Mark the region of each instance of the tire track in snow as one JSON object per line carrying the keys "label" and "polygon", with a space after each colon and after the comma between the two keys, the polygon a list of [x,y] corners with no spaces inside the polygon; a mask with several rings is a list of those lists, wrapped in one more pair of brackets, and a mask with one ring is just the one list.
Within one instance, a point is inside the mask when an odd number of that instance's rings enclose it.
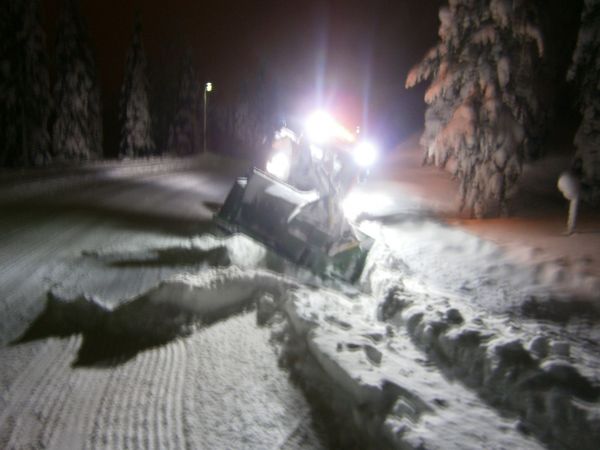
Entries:
{"label": "tire track in snow", "polygon": [[133,373],[132,380],[133,385],[130,389],[131,393],[130,401],[133,402],[130,410],[131,412],[129,420],[129,433],[133,440],[131,448],[151,449],[151,432],[152,428],[148,421],[148,400],[151,399],[153,392],[152,378],[157,368],[159,355],[157,349],[151,349],[138,355],[138,370]]}
{"label": "tire track in snow", "polygon": [[111,390],[109,388],[117,377],[117,372],[114,370],[107,370],[103,373],[105,381],[104,391],[100,399],[93,422],[90,434],[83,449],[88,450],[93,450],[101,448],[109,448],[106,432],[108,425],[107,419],[108,417],[108,412],[113,404],[114,400]]}
{"label": "tire track in snow", "polygon": [[[54,388],[50,388],[48,394],[43,402],[44,406],[42,410],[41,416],[46,419],[44,425],[44,429],[42,435],[42,441],[46,447],[48,442],[49,444],[52,434],[61,423],[63,416],[63,412],[66,406],[66,400],[71,394],[73,387],[73,382],[69,363],[73,361],[73,355],[69,358],[62,367],[58,367],[51,379],[54,383]],[[79,343],[82,341],[78,336]]]}
{"label": "tire track in snow", "polygon": [[[41,388],[39,380],[42,380],[48,369],[60,354],[59,341],[50,341],[43,345],[20,375],[3,394],[4,400],[4,408],[0,415],[0,443],[7,442],[13,431],[16,418],[18,417],[19,411],[23,411],[32,393]],[[14,425],[11,430],[10,424]]]}
{"label": "tire track in snow", "polygon": [[88,431],[85,436],[81,444],[78,448],[95,448],[98,442],[99,430],[97,429],[99,413],[102,409],[103,403],[108,396],[108,389],[114,377],[114,372],[104,369],[93,369],[89,371],[89,385],[93,386],[94,396],[89,402],[88,412],[89,412],[85,427]]}
{"label": "tire track in snow", "polygon": [[98,410],[108,382],[109,378],[108,374],[100,372],[96,369],[77,369],[72,376],[76,378],[75,388],[72,390],[73,394],[69,400],[69,407],[64,415],[64,425],[56,430],[52,436],[51,442],[48,448],[57,449],[71,449],[84,448],[86,442],[92,434],[94,429],[94,420]]}
{"label": "tire track in snow", "polygon": [[186,439],[184,427],[184,410],[183,405],[184,399],[185,375],[187,363],[187,349],[183,340],[179,339],[175,342],[179,355],[179,362],[176,373],[174,394],[175,394],[173,415],[176,419],[176,429],[175,429],[177,440],[175,443],[177,448],[190,448]]}
{"label": "tire track in snow", "polygon": [[[152,397],[153,387],[151,383],[145,378],[139,380],[138,391],[139,403],[134,417],[136,425],[134,431],[137,440],[138,448],[148,449],[152,449],[152,438],[150,430],[152,429],[149,419],[149,403]],[[144,363],[142,373],[147,378],[151,373],[154,378],[154,371],[157,364],[155,361],[158,357],[158,351],[153,349],[140,355]]]}
{"label": "tire track in snow", "polygon": [[105,393],[102,401],[95,402],[98,415],[95,424],[90,428],[95,440],[87,444],[86,448],[117,448],[142,449],[185,448],[185,435],[182,422],[183,418],[182,405],[183,401],[185,360],[185,347],[182,342],[176,341],[165,346],[150,349],[137,355],[134,359],[115,369],[115,375],[108,380],[103,388]]}
{"label": "tire track in snow", "polygon": [[52,413],[63,405],[57,404],[57,399],[65,395],[65,391],[70,387],[65,376],[66,369],[69,365],[80,342],[80,337],[71,337],[67,342],[54,340],[55,348],[54,357],[42,372],[36,372],[34,376],[27,376],[26,382],[19,387],[15,386],[20,395],[21,400],[18,404],[14,404],[13,412],[14,425],[10,433],[10,437],[7,448],[46,447],[48,431],[55,423]]}
{"label": "tire track in snow", "polygon": [[7,394],[9,398],[6,403],[6,407],[0,416],[0,442],[8,442],[12,437],[20,426],[22,421],[21,415],[26,411],[30,404],[32,399],[39,395],[39,391],[44,387],[43,381],[45,376],[52,367],[61,354],[60,341],[52,341],[47,344],[39,353],[35,355],[32,361],[10,388]]}
{"label": "tire track in snow", "polygon": [[56,365],[54,371],[48,375],[49,381],[45,396],[38,401],[41,419],[44,424],[41,440],[46,447],[50,441],[52,434],[62,421],[63,412],[65,408],[65,403],[73,388],[73,383],[70,366],[79,347],[82,341],[81,336],[71,336],[61,357],[61,363]]}
{"label": "tire track in snow", "polygon": [[168,440],[165,444],[168,446],[163,448],[183,448],[185,441],[183,432],[182,419],[183,409],[182,411],[183,375],[185,368],[185,359],[186,355],[184,346],[179,339],[167,345],[170,356],[170,368],[167,389],[166,402],[161,402],[167,430],[166,436]]}
{"label": "tire track in snow", "polygon": [[[45,427],[43,438],[43,442],[46,443],[47,448],[53,449],[68,448],[76,448],[72,446],[58,446],[52,442],[57,435],[65,437],[65,434],[69,432],[68,422],[81,416],[86,411],[78,411],[75,418],[72,417],[73,398],[78,396],[77,395],[80,390],[81,379],[76,372],[67,369],[65,374],[63,383],[64,387],[56,394],[54,399],[47,402],[50,406],[44,416],[49,418]],[[76,429],[71,432],[77,432],[80,431]]]}
{"label": "tire track in snow", "polygon": [[159,384],[156,388],[152,406],[153,428],[156,432],[154,436],[154,448],[158,449],[169,448],[164,440],[165,438],[165,430],[167,427],[167,419],[164,413],[164,409],[167,399],[168,383],[170,374],[170,370],[172,366],[170,346],[162,347],[158,353],[160,360],[164,360],[163,364],[159,364],[160,372]]}
{"label": "tire track in snow", "polygon": [[129,448],[128,441],[131,431],[131,423],[130,417],[135,411],[137,407],[134,400],[139,397],[138,392],[139,383],[135,383],[145,371],[146,355],[138,355],[138,356],[122,365],[116,368],[119,375],[114,381],[118,381],[117,385],[111,391],[113,396],[108,414],[107,426],[105,430],[108,437],[108,448]]}
{"label": "tire track in snow", "polygon": [[109,449],[114,448],[118,448],[115,440],[117,435],[113,433],[114,424],[120,422],[119,414],[122,413],[126,405],[123,401],[124,396],[127,391],[127,386],[124,385],[122,373],[124,367],[118,367],[114,368],[106,367],[107,377],[105,392],[98,408],[91,438],[86,448],[104,448]]}
{"label": "tire track in snow", "polygon": [[137,448],[132,444],[135,440],[134,430],[135,428],[135,416],[134,411],[137,411],[139,406],[135,400],[140,397],[138,391],[138,386],[135,380],[139,380],[144,372],[144,366],[146,361],[145,355],[139,355],[134,358],[132,362],[123,367],[122,371],[126,378],[122,383],[125,390],[125,395],[121,396],[123,404],[116,410],[118,419],[111,423],[117,426],[113,433],[116,440],[113,448]]}

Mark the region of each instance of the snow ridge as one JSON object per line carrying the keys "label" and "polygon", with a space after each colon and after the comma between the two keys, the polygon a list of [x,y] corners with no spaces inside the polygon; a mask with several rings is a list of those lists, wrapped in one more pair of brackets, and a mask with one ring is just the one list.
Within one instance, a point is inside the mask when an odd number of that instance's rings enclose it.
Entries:
{"label": "snow ridge", "polygon": [[489,403],[519,416],[518,428],[534,434],[553,448],[569,448],[594,449],[600,440],[600,404],[600,380],[583,375],[572,363],[569,354],[569,344],[540,333],[533,334],[507,318],[500,319],[470,308],[455,298],[437,298],[409,289],[391,272],[388,277],[366,280],[366,285],[379,301],[379,318],[397,329],[405,329],[412,341],[451,379],[456,379],[473,388]]}

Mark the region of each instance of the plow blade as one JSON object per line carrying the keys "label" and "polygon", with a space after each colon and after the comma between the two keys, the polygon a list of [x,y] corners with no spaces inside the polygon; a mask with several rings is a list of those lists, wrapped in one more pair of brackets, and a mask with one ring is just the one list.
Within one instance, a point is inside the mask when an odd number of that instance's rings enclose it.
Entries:
{"label": "plow blade", "polygon": [[241,232],[260,242],[280,255],[296,264],[306,267],[318,275],[339,278],[349,282],[354,282],[360,277],[369,251],[373,243],[373,239],[352,226],[352,239],[345,241],[342,246],[310,213],[299,213],[299,211],[310,211],[310,207],[320,201],[318,193],[301,191],[258,169],[253,169],[248,178],[237,178],[224,204],[214,218],[216,223],[230,233]]}

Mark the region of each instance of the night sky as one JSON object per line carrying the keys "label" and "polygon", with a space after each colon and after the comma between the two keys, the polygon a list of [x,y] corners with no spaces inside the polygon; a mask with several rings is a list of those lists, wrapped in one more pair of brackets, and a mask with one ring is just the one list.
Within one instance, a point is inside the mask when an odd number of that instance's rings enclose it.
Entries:
{"label": "night sky", "polygon": [[[190,47],[202,79],[212,81],[215,87],[213,98],[217,101],[225,101],[235,93],[241,81],[262,64],[281,88],[285,109],[290,115],[304,113],[319,103],[332,110],[351,127],[367,118],[373,130],[395,127],[398,135],[408,132],[421,124],[423,119],[422,89],[405,91],[404,82],[407,72],[437,39],[437,10],[441,2],[436,0],[379,0],[369,1],[335,0],[328,2],[312,0],[293,1],[230,1],[208,2],[189,0],[104,1],[81,0],[81,8],[94,46],[103,92],[106,150],[117,146],[118,139],[118,97],[136,9],[142,13],[143,37],[149,63],[149,74],[155,90],[159,89],[165,67],[176,67],[186,46]],[[49,49],[52,50],[60,0],[43,0]]]}
{"label": "night sky", "polygon": [[[349,127],[361,123],[369,125],[371,133],[392,144],[422,126],[425,107],[423,100],[424,85],[406,91],[404,84],[407,73],[437,40],[438,10],[444,0],[302,0],[298,1],[270,0],[208,2],[191,0],[100,1],[81,0],[81,9],[88,26],[97,59],[103,93],[105,127],[105,151],[115,153],[118,142],[118,97],[136,9],[142,13],[143,37],[149,63],[149,74],[155,95],[176,95],[176,89],[169,90],[163,83],[168,72],[175,73],[186,47],[190,48],[202,80],[214,82],[215,90],[211,96],[212,102],[225,102],[235,94],[241,82],[260,66],[264,66],[283,94],[284,109],[289,117],[300,116],[317,106],[327,107]],[[574,43],[579,10],[577,6],[565,11],[565,0],[548,0],[547,7],[558,31],[553,39],[563,46],[565,64]],[[60,0],[42,0],[50,52],[53,46]]]}

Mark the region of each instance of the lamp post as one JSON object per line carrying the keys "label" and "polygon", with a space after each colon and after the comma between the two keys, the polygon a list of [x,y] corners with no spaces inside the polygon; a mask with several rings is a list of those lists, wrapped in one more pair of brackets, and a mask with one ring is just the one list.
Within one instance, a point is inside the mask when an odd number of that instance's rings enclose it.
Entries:
{"label": "lamp post", "polygon": [[210,82],[206,82],[204,88],[204,103],[203,126],[203,151],[205,154],[207,150],[206,146],[207,138],[207,94],[208,93],[212,91],[212,83]]}

